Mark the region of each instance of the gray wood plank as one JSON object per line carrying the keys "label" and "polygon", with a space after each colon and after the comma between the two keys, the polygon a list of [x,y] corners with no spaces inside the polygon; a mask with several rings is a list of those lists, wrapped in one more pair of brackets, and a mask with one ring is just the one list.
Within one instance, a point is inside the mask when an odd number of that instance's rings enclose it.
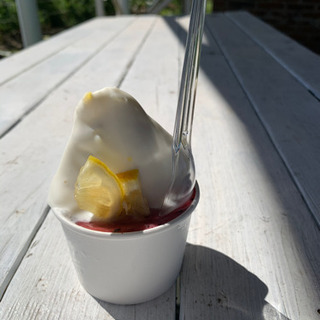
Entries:
{"label": "gray wood plank", "polygon": [[[125,79],[121,85],[122,89],[131,93],[142,105],[147,110],[148,114],[159,122],[169,133],[173,134],[173,129],[178,98],[180,80],[184,56],[185,45],[189,21],[189,17],[181,17],[179,18],[166,18],[162,21],[158,23],[157,27],[150,36],[150,41],[146,42],[144,47],[135,60]],[[204,33],[202,52],[214,55],[222,55],[213,39],[208,33]],[[166,39],[161,35],[166,34]]]}
{"label": "gray wood plank", "polygon": [[0,61],[0,85],[10,80],[25,71],[35,66],[44,60],[50,57],[71,44],[72,43],[77,41],[81,38],[87,37],[96,27],[100,25],[102,21],[97,18],[87,21],[63,31],[58,34],[53,36],[48,39],[22,50],[7,58]]}
{"label": "gray wood plank", "polygon": [[78,320],[82,319],[89,320],[102,319],[106,320],[115,319],[146,319],[165,320],[174,319],[175,290],[174,286],[167,292],[153,301],[131,306],[123,306],[106,303],[98,300],[89,295],[82,287],[77,278],[62,229],[54,215],[51,211],[35,238],[1,302],[0,313],[0,318],[4,320],[39,319],[61,320],[59,319]]}
{"label": "gray wood plank", "polygon": [[[320,271],[320,232],[277,151],[252,107],[251,103],[226,58],[208,52],[202,58],[196,107],[193,145],[201,194],[200,204],[192,217],[188,240],[188,245],[181,275],[181,296],[180,319],[279,319],[283,320],[318,319]],[[256,44],[250,45],[236,28],[229,26],[223,16],[207,20],[208,27],[212,28],[215,37],[223,49],[225,42],[233,42],[230,51],[239,56],[236,66],[248,55],[248,59],[254,60],[257,55]],[[264,73],[258,73],[247,66],[249,75],[253,77],[252,81],[259,82]],[[231,60],[229,51],[226,55],[232,66],[235,62]]]}
{"label": "gray wood plank", "polygon": [[320,56],[294,41],[284,34],[275,30],[269,25],[249,14],[245,12],[230,12],[225,15],[234,22],[260,45],[285,68],[315,95],[320,100]]}
{"label": "gray wood plank", "polygon": [[[50,213],[39,231],[10,283],[1,302],[0,315],[7,319],[39,319],[114,319],[175,319],[175,286],[156,300],[135,306],[118,306],[105,303],[95,300],[80,287],[71,263],[66,247],[66,243],[55,217]],[[139,18],[126,30],[113,41],[111,45],[101,51],[44,101],[18,126],[0,141],[7,150],[24,134],[26,139],[31,141],[29,147],[24,153],[25,157],[21,161],[16,169],[17,173],[24,167],[24,179],[33,178],[29,183],[29,188],[38,196],[37,203],[46,203],[46,198],[41,196],[40,189],[47,193],[49,183],[62,154],[63,148],[72,125],[73,110],[79,99],[88,91],[96,90],[104,86],[117,86],[122,82],[144,42],[148,40],[156,18],[148,16]],[[43,183],[39,186],[35,186],[35,175],[41,177],[43,170],[47,170]],[[21,236],[26,237],[28,228],[26,224]],[[26,220],[15,221],[16,225],[22,225]],[[31,166],[37,168],[33,174],[29,170]],[[15,153],[19,153],[21,147],[18,143]],[[36,161],[35,151],[42,158]],[[35,215],[40,215],[38,210],[31,213]],[[10,158],[15,158],[17,154],[11,154]],[[16,177],[16,181],[21,181],[21,177]],[[38,137],[41,131],[43,136]],[[30,139],[37,136],[39,139]],[[17,193],[21,191],[18,186]]]}
{"label": "gray wood plank", "polygon": [[180,72],[183,56],[183,43],[177,40],[179,25],[174,19],[167,18],[159,21],[151,33],[149,41],[146,42],[134,61],[133,64],[121,85],[121,89],[130,93],[137,99],[149,115],[163,126],[169,133],[173,133],[173,127],[179,87],[179,80]]}
{"label": "gray wood plank", "polygon": [[[246,59],[260,57],[260,47],[247,41],[244,35],[221,16],[219,21],[207,21],[206,31],[214,25],[214,35],[227,58],[223,57],[209,35],[206,39],[198,90],[193,139],[193,147],[197,168],[197,174],[202,194],[200,204],[192,219],[186,255],[181,276],[181,295],[180,318],[185,319],[231,319],[318,319],[320,261],[317,255],[320,249],[319,232],[286,169],[252,107],[255,100],[249,95],[237,67],[248,53],[246,46],[251,45],[252,55]],[[70,132],[74,107],[84,93],[105,86],[118,85],[136,96],[146,110],[168,130],[172,129],[183,50],[181,44],[175,44],[175,33],[182,32],[177,25],[165,24],[161,18],[153,25],[154,17],[139,19],[113,42],[111,47],[104,48],[82,68],[73,74],[16,127],[0,141],[0,209],[1,236],[0,255],[5,249],[12,257],[5,256],[9,268],[0,270],[0,279],[8,269],[13,271],[20,261],[36,231],[46,213],[45,195],[52,175],[59,160],[67,137]],[[5,319],[62,319],[90,319],[91,315],[101,319],[167,319],[174,316],[174,288],[154,302],[132,307],[123,307],[101,304],[86,294],[79,286],[72,269],[64,241],[56,220],[49,214],[12,280],[1,301],[0,316],[4,315]],[[232,47],[240,57],[232,63],[230,49],[222,40],[228,43],[237,42]],[[257,82],[257,61],[253,69],[248,68],[250,76]]]}
{"label": "gray wood plank", "polygon": [[85,92],[94,90],[106,86],[116,86],[126,73],[139,47],[144,40],[154,20],[154,16],[138,19],[114,40],[111,45],[103,49],[91,60],[75,73],[60,87],[53,92],[31,113],[8,134],[0,140],[0,177],[1,181],[0,188],[0,223],[2,227],[0,231],[0,258],[1,262],[0,269],[0,297],[4,292],[7,285],[16,269],[36,231],[37,226],[43,218],[46,207],[46,201],[49,183],[61,157],[67,136],[71,130],[73,113],[74,108]]}
{"label": "gray wood plank", "polygon": [[[214,314],[217,319],[277,319],[287,319],[287,315],[293,314],[297,311],[311,315],[310,319],[316,318],[315,310],[320,293],[313,287],[313,281],[319,282],[317,275],[319,268],[319,261],[309,265],[308,260],[316,258],[314,252],[310,256],[300,255],[299,241],[306,244],[308,251],[319,251],[317,230],[306,208],[259,121],[212,38],[205,34],[200,82],[195,117],[195,131],[193,140],[198,176],[202,193],[202,198],[191,225],[189,240],[181,278],[181,294],[180,319],[210,319]],[[137,58],[123,84],[123,88],[131,90],[145,102],[144,106],[150,105],[154,96],[159,96],[161,86],[148,82],[149,64],[143,64],[144,58],[142,51]],[[161,124],[168,130],[172,130],[173,108],[170,101],[156,101],[158,110],[164,110],[160,115]],[[291,211],[295,207],[294,217],[298,220],[300,212],[309,215],[303,232],[297,236],[298,240],[291,241],[301,222],[285,218]],[[278,284],[285,281],[299,295],[294,297]],[[302,269],[308,274],[297,283],[294,275]],[[251,140],[244,126],[249,125],[251,134],[255,136],[257,129],[259,138]],[[284,186],[286,191],[280,193],[284,200],[277,200],[276,192]],[[143,84],[149,94],[139,92],[139,81]],[[161,61],[162,55],[157,55],[158,47],[154,44],[154,56]],[[280,171],[283,182],[278,187],[276,180]],[[287,207],[291,201],[291,197],[297,197],[292,206]],[[267,233],[262,240],[259,239],[265,228]],[[162,59],[169,59],[168,66],[173,70],[169,56]],[[277,257],[287,256],[276,264]],[[298,267],[291,268],[286,259]],[[232,228],[234,222],[240,224],[235,226],[235,235]],[[303,295],[307,295],[310,300],[306,303]],[[291,222],[295,231],[291,234]],[[182,32],[177,26],[175,32]],[[270,208],[264,209],[268,204],[270,200]],[[139,75],[134,69],[142,71]],[[251,178],[252,168],[255,174]],[[281,242],[286,244],[278,248]],[[221,111],[215,112],[216,106]],[[273,172],[272,166],[278,168]],[[240,164],[236,161],[240,156]],[[239,120],[234,113],[239,114]],[[223,197],[224,189],[227,195]],[[184,31],[187,25],[185,20]]]}
{"label": "gray wood plank", "polygon": [[75,42],[28,70],[21,74],[17,77],[7,82],[0,87],[0,97],[5,97],[5,99],[1,99],[0,110],[1,115],[0,122],[0,135],[3,134],[27,113],[34,108],[52,91],[64,81],[83,64],[93,57],[96,53],[111,42],[114,37],[118,34],[132,22],[132,17],[125,19],[120,19],[118,23],[114,24],[112,19],[98,19],[98,26],[95,19],[92,22],[95,27],[87,36]]}
{"label": "gray wood plank", "polygon": [[[276,61],[228,19],[221,15],[207,20],[212,26],[212,32],[228,61],[265,127],[297,185],[320,227],[320,170],[318,170],[320,161],[320,102],[300,83]],[[230,36],[232,30],[236,36]]]}

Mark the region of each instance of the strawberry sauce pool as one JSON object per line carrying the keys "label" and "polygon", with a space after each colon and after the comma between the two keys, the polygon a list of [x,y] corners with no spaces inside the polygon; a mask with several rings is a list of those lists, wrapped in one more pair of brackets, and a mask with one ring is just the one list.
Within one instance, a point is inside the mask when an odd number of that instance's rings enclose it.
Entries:
{"label": "strawberry sauce pool", "polygon": [[105,222],[97,221],[85,222],[79,221],[75,223],[80,226],[88,229],[97,231],[104,232],[125,233],[130,232],[140,231],[153,228],[166,223],[176,218],[186,211],[189,207],[194,199],[196,191],[194,190],[192,195],[188,201],[183,205],[175,210],[163,216],[159,215],[159,210],[151,209],[150,211],[150,215],[142,220],[137,220],[131,217],[126,217],[124,221],[110,222]]}

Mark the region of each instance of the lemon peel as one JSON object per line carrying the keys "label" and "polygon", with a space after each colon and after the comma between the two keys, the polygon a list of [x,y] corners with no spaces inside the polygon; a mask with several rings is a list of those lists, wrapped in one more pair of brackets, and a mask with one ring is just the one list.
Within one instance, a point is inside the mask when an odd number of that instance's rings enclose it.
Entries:
{"label": "lemon peel", "polygon": [[139,179],[139,171],[136,169],[116,174],[102,161],[91,155],[88,158],[85,164],[80,170],[75,187],[75,198],[80,209],[92,212],[96,218],[107,220],[115,220],[125,215],[138,216],[136,217],[146,216],[150,213],[148,204],[143,196]]}
{"label": "lemon peel", "polygon": [[93,95],[92,92],[87,92],[83,98],[84,103],[88,103],[89,101],[93,99]]}

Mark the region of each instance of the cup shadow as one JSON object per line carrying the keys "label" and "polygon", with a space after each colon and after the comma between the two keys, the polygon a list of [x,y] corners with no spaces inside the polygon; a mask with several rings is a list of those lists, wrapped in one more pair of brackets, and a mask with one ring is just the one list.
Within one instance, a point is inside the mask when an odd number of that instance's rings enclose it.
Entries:
{"label": "cup shadow", "polygon": [[268,287],[257,277],[231,258],[217,251],[207,247],[187,243],[183,265],[180,276],[181,287],[180,294],[180,319],[213,319],[217,320],[221,319],[244,320],[290,320],[264,300],[268,292]]}
{"label": "cup shadow", "polygon": [[169,298],[168,292],[157,298],[151,301],[137,305],[116,305],[101,301],[96,299],[102,308],[115,319],[120,320],[135,318],[138,307],[139,313],[143,319],[148,319],[149,315],[142,316],[140,312],[147,308],[153,315],[153,319],[179,319],[206,320],[210,319],[219,320],[290,320],[265,300],[268,292],[268,288],[259,278],[232,259],[222,253],[207,247],[187,243],[182,267],[179,278],[177,282],[176,315],[163,315],[158,309],[159,305],[166,303]]}

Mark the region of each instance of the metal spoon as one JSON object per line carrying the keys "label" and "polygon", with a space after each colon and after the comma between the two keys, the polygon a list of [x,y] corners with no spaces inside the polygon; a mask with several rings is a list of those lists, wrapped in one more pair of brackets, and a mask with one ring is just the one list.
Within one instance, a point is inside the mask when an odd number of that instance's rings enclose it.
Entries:
{"label": "metal spoon", "polygon": [[195,100],[199,67],[201,46],[205,16],[206,0],[193,0],[189,25],[189,30],[187,38],[185,55],[181,79],[179,96],[174,127],[172,151],[172,160],[173,164],[172,171],[172,180],[162,206],[161,214],[165,214],[179,207],[185,203],[191,195],[195,185],[195,166],[191,148],[191,142],[192,128]]}

